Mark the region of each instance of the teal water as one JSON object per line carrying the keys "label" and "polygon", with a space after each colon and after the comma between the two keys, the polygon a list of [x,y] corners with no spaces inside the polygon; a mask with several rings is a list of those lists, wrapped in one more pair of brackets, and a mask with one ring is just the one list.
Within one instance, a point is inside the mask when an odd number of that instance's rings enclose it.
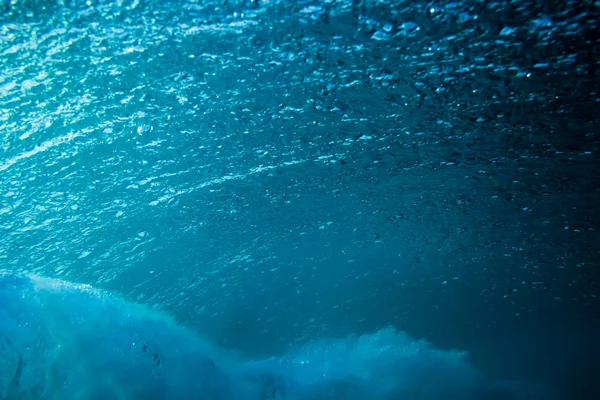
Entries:
{"label": "teal water", "polygon": [[314,340],[369,334],[389,326],[430,342],[435,348],[464,350],[475,367],[491,378],[546,383],[571,398],[596,398],[598,375],[592,365],[600,354],[598,305],[598,89],[597,2],[548,2],[294,1],[2,1],[0,10],[0,270],[28,272],[110,290],[131,301],[163,311],[210,342],[254,359],[280,356]]}
{"label": "teal water", "polygon": [[390,327],[373,333],[342,338],[314,340],[279,357],[250,359],[216,346],[162,314],[148,308],[125,301],[112,294],[83,285],[29,275],[19,275],[0,271],[0,396],[3,400],[66,399],[89,400],[114,399],[125,400],[203,399],[208,400],[299,400],[430,399],[482,400],[551,399],[556,397],[551,389],[528,383],[492,380],[481,375],[469,362],[463,352],[437,350],[425,341],[417,341]]}

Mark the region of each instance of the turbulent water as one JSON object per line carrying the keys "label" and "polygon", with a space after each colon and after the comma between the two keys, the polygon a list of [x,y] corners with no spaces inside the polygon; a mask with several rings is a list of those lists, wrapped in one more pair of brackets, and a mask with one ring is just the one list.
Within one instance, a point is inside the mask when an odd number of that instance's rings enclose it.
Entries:
{"label": "turbulent water", "polygon": [[343,339],[316,341],[281,357],[250,361],[237,360],[160,314],[89,287],[56,280],[0,272],[0,399],[7,400],[154,400],[177,399],[230,400],[331,400],[440,399],[452,400],[550,399],[553,395],[545,389],[516,383],[493,382],[480,376],[459,352],[434,350],[424,341],[413,341],[404,334],[388,329],[373,334]]}
{"label": "turbulent water", "polygon": [[435,348],[466,350],[476,369],[495,379],[546,383],[571,399],[600,394],[593,365],[600,354],[598,271],[600,179],[597,170],[600,107],[597,30],[600,12],[598,1],[286,1],[0,0],[0,269],[32,273],[115,291],[131,301],[164,311],[207,340],[255,359],[277,357],[318,339],[375,333],[390,325],[415,337],[430,340]]}

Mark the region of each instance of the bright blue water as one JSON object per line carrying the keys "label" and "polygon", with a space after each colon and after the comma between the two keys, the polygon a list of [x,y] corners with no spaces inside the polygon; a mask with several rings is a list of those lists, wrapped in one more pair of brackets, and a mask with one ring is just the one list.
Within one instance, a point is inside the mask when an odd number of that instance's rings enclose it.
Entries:
{"label": "bright blue water", "polygon": [[[129,301],[163,311],[207,342],[239,353],[242,360],[261,360],[288,355],[336,337],[351,355],[354,337],[378,337],[394,349],[413,343],[403,335],[432,342],[431,349],[468,351],[466,365],[492,381],[541,382],[572,398],[596,398],[598,377],[593,365],[600,354],[598,289],[598,151],[597,32],[598,2],[289,1],[0,0],[0,268],[14,273],[20,271],[110,290]],[[278,366],[278,372],[294,381],[300,372]],[[14,378],[19,357],[3,360]],[[316,351],[325,366],[331,353]]]}
{"label": "bright blue water", "polygon": [[283,356],[260,360],[243,360],[235,358],[154,311],[124,301],[89,287],[44,278],[19,276],[0,271],[0,340],[0,393],[3,399],[25,400],[42,399],[173,399],[247,400],[272,399],[304,400],[347,399],[480,399],[553,398],[540,388],[528,387],[518,383],[491,382],[479,375],[461,353],[435,350],[428,343],[415,341],[390,328],[373,334],[334,340],[315,341]]}

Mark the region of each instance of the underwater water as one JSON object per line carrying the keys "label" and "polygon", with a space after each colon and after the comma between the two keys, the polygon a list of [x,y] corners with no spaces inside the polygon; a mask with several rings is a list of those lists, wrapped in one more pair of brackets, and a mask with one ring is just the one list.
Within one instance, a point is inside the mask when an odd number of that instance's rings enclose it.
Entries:
{"label": "underwater water", "polygon": [[[600,4],[596,1],[204,0],[0,0],[0,271],[0,398],[193,398],[382,399],[495,398],[599,398],[600,378],[595,365],[600,354],[599,262],[600,180],[598,169],[600,99],[598,80]],[[147,340],[157,347],[151,357],[134,349],[134,340]],[[154,354],[166,357],[158,376]]]}
{"label": "underwater water", "polygon": [[0,340],[0,398],[8,400],[51,399],[248,399],[312,399],[499,399],[552,398],[547,389],[524,386],[518,383],[492,382],[481,377],[460,352],[434,350],[427,342],[410,340],[406,335],[390,328],[368,335],[331,340],[320,340],[301,347],[285,355],[264,360],[236,360],[161,314],[86,286],[45,278],[16,275],[0,271]]}

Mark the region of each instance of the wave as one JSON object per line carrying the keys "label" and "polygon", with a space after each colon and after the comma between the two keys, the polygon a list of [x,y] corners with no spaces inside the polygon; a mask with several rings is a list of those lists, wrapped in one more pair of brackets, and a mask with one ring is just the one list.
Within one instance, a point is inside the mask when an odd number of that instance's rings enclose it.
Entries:
{"label": "wave", "polygon": [[481,375],[469,362],[465,353],[435,349],[425,341],[412,339],[404,333],[389,327],[374,333],[343,338],[317,340],[295,349],[280,357],[258,360],[243,360],[226,350],[218,348],[168,317],[151,309],[125,301],[109,293],[64,281],[0,271],[0,400],[46,400],[65,399],[88,400],[151,400],[184,399],[221,400],[360,400],[507,399],[550,399],[551,394],[534,386],[517,383],[492,382]]}

